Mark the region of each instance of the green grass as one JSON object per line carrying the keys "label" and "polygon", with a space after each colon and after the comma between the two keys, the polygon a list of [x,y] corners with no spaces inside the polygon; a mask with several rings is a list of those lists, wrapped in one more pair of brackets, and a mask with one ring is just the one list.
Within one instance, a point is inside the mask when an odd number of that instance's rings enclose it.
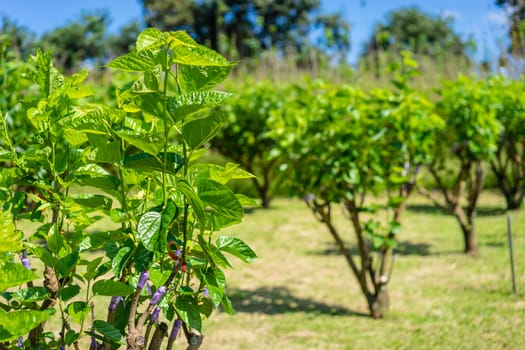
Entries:
{"label": "green grass", "polygon": [[[390,311],[384,320],[374,320],[368,317],[366,303],[343,257],[338,254],[326,229],[316,221],[303,203],[297,200],[277,200],[270,210],[257,210],[246,216],[243,223],[228,230],[248,242],[258,253],[259,259],[250,266],[236,260],[236,269],[227,272],[229,283],[229,292],[237,313],[233,318],[219,311],[204,323],[205,341],[201,349],[496,349],[525,349],[525,343],[525,255],[521,253],[525,247],[525,210],[512,213],[518,294],[512,295],[506,227],[506,214],[502,209],[504,204],[500,197],[488,192],[482,196],[477,226],[481,255],[476,258],[462,254],[463,243],[459,228],[454,218],[435,209],[422,198],[413,198],[403,220],[403,229],[399,236],[400,245],[393,277],[389,285]],[[349,224],[342,218],[337,218],[340,229],[349,228]],[[349,242],[354,237],[347,229]]]}

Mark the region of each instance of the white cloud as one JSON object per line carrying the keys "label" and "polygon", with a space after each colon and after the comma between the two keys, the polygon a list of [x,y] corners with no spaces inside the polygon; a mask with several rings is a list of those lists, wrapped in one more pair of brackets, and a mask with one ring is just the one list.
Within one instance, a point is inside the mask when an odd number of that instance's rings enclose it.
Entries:
{"label": "white cloud", "polygon": [[451,19],[455,21],[459,20],[461,18],[461,14],[458,12],[453,10],[449,10],[445,9],[446,10],[441,11],[441,17],[445,19]]}
{"label": "white cloud", "polygon": [[508,24],[508,15],[502,10],[493,10],[488,12],[487,12],[484,17],[484,21],[489,24],[507,26]]}

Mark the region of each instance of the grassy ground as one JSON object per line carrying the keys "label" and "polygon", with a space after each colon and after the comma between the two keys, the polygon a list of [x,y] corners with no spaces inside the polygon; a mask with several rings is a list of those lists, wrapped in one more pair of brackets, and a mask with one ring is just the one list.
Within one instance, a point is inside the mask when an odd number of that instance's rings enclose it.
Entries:
{"label": "grassy ground", "polygon": [[[503,203],[496,194],[484,193],[477,223],[481,253],[480,257],[474,258],[461,253],[463,246],[461,235],[454,218],[435,209],[423,199],[414,197],[405,215],[403,230],[399,237],[401,243],[392,280],[389,286],[391,310],[386,319],[377,321],[367,317],[366,304],[344,259],[337,252],[325,228],[316,221],[303,203],[295,200],[277,200],[271,210],[257,210],[247,215],[243,223],[230,229],[231,233],[240,236],[258,252],[259,260],[249,266],[237,261],[235,270],[228,271],[229,291],[237,313],[234,317],[218,312],[204,323],[205,342],[202,349],[474,349],[525,349],[525,256],[522,252],[525,247],[525,210],[512,213],[518,290],[518,295],[512,295],[506,227],[506,216]],[[342,218],[339,222],[340,228],[349,226]]]}

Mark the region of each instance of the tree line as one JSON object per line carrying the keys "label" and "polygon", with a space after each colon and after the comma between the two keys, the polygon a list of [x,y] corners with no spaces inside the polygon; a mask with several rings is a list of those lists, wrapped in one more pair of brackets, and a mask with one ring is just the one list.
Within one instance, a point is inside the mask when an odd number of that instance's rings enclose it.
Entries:
{"label": "tree line", "polygon": [[[2,20],[0,32],[21,58],[26,58],[39,47],[53,50],[57,66],[69,71],[84,65],[98,67],[134,48],[134,40],[144,27],[155,27],[164,30],[185,30],[198,42],[208,46],[233,60],[247,61],[260,58],[265,52],[274,52],[277,57],[293,57],[295,66],[308,68],[313,57],[319,57],[327,63],[344,63],[352,45],[354,50],[361,49],[360,66],[380,72],[385,67],[380,67],[381,57],[387,55],[391,60],[398,58],[402,50],[408,50],[436,61],[452,58],[468,60],[469,55],[475,48],[475,43],[462,37],[452,29],[453,19],[426,13],[415,7],[400,8],[388,14],[384,20],[376,24],[372,34],[362,48],[357,47],[350,40],[351,27],[344,13],[323,13],[320,0],[289,0],[276,2],[269,0],[165,0],[161,1],[141,0],[142,20],[129,22],[113,33],[108,30],[111,20],[109,13],[105,10],[85,11],[65,24],[38,36],[30,30],[5,16]],[[496,0],[499,5],[513,9],[508,12],[512,27],[510,35],[512,39],[510,50],[517,53],[520,40],[519,20],[522,7],[514,1]]]}

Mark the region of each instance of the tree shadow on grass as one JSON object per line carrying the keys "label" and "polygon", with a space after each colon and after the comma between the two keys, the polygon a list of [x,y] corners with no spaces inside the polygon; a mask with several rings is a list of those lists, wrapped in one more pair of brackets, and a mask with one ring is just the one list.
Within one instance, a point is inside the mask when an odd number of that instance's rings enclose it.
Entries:
{"label": "tree shadow on grass", "polygon": [[228,293],[236,312],[259,313],[270,315],[298,312],[339,316],[354,316],[369,317],[369,315],[364,313],[354,311],[340,305],[331,305],[311,299],[302,298],[294,295],[287,287],[281,286],[275,287],[263,287],[252,290],[234,288],[229,290]]}
{"label": "tree shadow on grass", "polygon": [[[427,256],[437,254],[430,251],[431,245],[423,242],[398,241],[398,245],[395,250],[396,254],[403,255],[410,255]],[[311,251],[310,254],[315,255],[342,255],[339,249],[336,245],[331,243],[327,243],[324,249],[321,250]],[[351,254],[357,256],[358,254],[357,247],[353,246],[349,248]]]}
{"label": "tree shadow on grass", "polygon": [[[451,212],[431,204],[409,204],[406,209],[411,212],[418,213],[434,215],[452,215]],[[505,214],[505,209],[500,207],[488,206],[479,206],[477,209],[477,215],[481,217],[497,216]]]}

